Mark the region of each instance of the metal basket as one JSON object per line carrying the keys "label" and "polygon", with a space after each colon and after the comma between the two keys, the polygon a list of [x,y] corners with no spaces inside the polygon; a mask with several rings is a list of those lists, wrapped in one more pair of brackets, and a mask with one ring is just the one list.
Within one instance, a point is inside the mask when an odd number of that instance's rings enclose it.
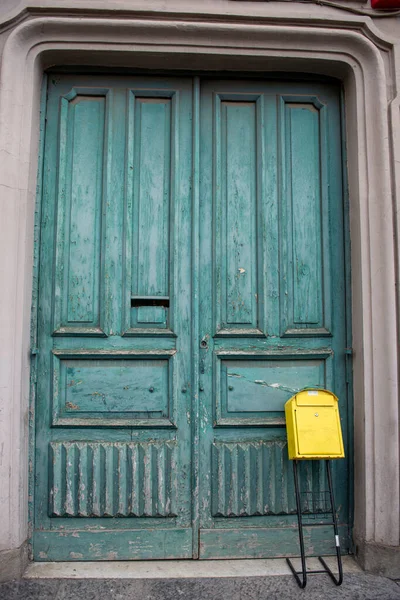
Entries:
{"label": "metal basket", "polygon": [[332,509],[329,489],[325,491],[306,491],[300,493],[301,503],[301,508],[303,516],[309,519],[319,519],[325,515],[329,515],[332,514]]}

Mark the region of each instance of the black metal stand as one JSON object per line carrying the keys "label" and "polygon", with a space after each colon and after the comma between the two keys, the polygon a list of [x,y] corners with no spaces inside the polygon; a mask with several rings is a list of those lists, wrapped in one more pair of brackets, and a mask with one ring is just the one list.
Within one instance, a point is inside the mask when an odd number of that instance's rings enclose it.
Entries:
{"label": "black metal stand", "polygon": [[[318,558],[324,568],[323,570],[311,570],[307,571],[304,544],[302,510],[301,503],[297,461],[293,459],[293,466],[297,511],[301,561],[301,571],[296,571],[290,559],[285,558],[300,588],[305,588],[307,581],[307,574],[312,574],[327,573],[337,586],[341,585],[343,580],[343,573],[339,537],[332,481],[331,465],[329,460],[325,460],[329,490],[330,504],[332,516],[332,524],[334,529],[336,552],[339,576],[337,579],[324,560],[320,555]],[[313,523],[307,526],[324,526],[328,523]],[[302,579],[298,576],[302,574]]]}

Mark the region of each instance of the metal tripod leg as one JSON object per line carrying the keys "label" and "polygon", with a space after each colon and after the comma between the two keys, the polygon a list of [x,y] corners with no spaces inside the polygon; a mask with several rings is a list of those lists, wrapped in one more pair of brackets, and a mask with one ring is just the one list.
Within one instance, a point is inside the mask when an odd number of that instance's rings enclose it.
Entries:
{"label": "metal tripod leg", "polygon": [[[293,466],[295,489],[297,511],[301,560],[301,565],[302,569],[300,572],[296,571],[290,559],[285,558],[300,588],[304,589],[306,587],[307,579],[306,559],[305,555],[303,529],[299,482],[297,461],[293,459]],[[313,570],[307,572],[314,574],[327,573],[336,585],[340,586],[343,580],[343,573],[338,529],[333,490],[331,467],[330,461],[326,459],[326,466],[329,489],[330,500],[332,512],[332,524],[334,528],[336,552],[339,575],[338,580],[320,555],[318,558],[325,570]],[[302,579],[298,576],[302,574]]]}
{"label": "metal tripod leg", "polygon": [[307,581],[306,561],[304,547],[303,529],[302,522],[302,516],[300,494],[297,463],[299,461],[293,460],[293,467],[295,490],[297,511],[298,523],[299,537],[301,557],[302,575],[302,580],[300,579],[299,574],[295,569],[290,559],[286,557],[286,560],[300,588],[305,588]]}
{"label": "metal tripod leg", "polygon": [[331,578],[337,586],[341,586],[343,579],[343,573],[340,546],[339,534],[337,522],[336,509],[335,505],[333,488],[332,479],[331,464],[330,460],[326,460],[326,467],[328,483],[329,487],[330,499],[332,511],[333,523],[335,538],[336,553],[338,566],[339,578],[337,579],[328,566],[323,558],[319,556],[319,560],[324,567],[326,571]]}

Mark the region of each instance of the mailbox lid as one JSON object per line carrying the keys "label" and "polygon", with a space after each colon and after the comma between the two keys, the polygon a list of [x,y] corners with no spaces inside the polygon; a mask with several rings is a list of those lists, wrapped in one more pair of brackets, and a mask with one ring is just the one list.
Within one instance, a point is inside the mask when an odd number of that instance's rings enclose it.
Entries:
{"label": "mailbox lid", "polygon": [[325,390],[304,390],[295,395],[295,401],[298,406],[333,406],[337,405],[338,400],[334,394]]}

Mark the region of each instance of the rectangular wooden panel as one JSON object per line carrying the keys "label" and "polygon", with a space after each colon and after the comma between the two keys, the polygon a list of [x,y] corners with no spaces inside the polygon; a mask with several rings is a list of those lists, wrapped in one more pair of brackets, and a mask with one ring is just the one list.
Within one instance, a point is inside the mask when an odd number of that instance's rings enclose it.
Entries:
{"label": "rectangular wooden panel", "polygon": [[282,263],[281,284],[282,333],[288,335],[328,335],[330,326],[329,285],[329,255],[327,227],[328,212],[327,207],[328,182],[326,177],[325,120],[325,108],[315,99],[310,98],[308,102],[286,99],[282,101],[282,170],[283,195],[281,214],[281,259]]}
{"label": "rectangular wooden panel", "polygon": [[105,426],[120,425],[129,426],[134,425],[171,426],[174,412],[173,363],[170,354],[164,358],[142,358],[137,354],[130,357],[107,355],[96,357],[96,354],[70,356],[62,354],[53,358],[53,425]]}
{"label": "rectangular wooden panel", "polygon": [[98,442],[52,442],[49,447],[51,471],[49,497],[49,515],[53,517],[129,517],[169,517],[176,516],[175,499],[176,478],[175,461],[176,444],[172,442],[124,443]]}
{"label": "rectangular wooden panel", "polygon": [[138,218],[134,220],[134,253],[132,281],[132,295],[143,296],[168,296],[169,264],[169,220],[170,186],[171,136],[171,98],[137,98],[135,105],[135,122],[136,128],[135,149],[136,159],[133,168],[135,204],[134,212]]}
{"label": "rectangular wooden panel", "polygon": [[97,413],[128,412],[141,413],[158,413],[164,417],[168,411],[168,361],[142,360],[129,361],[125,360],[118,361],[108,360],[64,361],[65,377],[65,405],[67,410]]}
{"label": "rectangular wooden panel", "polygon": [[170,288],[170,273],[173,263],[170,259],[170,243],[172,231],[170,221],[172,213],[171,200],[175,182],[174,168],[176,160],[176,104],[175,93],[149,90],[144,90],[139,93],[129,92],[128,147],[128,172],[126,218],[126,244],[125,267],[127,277],[125,283],[125,303],[135,300],[130,307],[125,306],[125,331],[140,329],[166,329],[169,318],[169,303],[166,307],[148,305],[147,301],[151,299],[164,298],[169,300]]}
{"label": "rectangular wooden panel", "polygon": [[[293,289],[293,318],[294,324],[305,324],[316,325],[322,320],[321,287],[322,280],[321,265],[320,163],[319,134],[319,112],[311,105],[288,105],[288,109],[290,145],[288,149],[290,153],[291,171],[291,191],[293,222],[293,264],[294,268]],[[307,139],[307,152],[304,151]]]}
{"label": "rectangular wooden panel", "polygon": [[139,306],[137,309],[137,322],[140,324],[165,324],[167,316],[167,309],[163,307],[151,306]]}
{"label": "rectangular wooden panel", "polygon": [[[296,506],[292,466],[288,458],[287,444],[286,440],[239,442],[214,442],[212,449],[212,471],[214,484],[212,488],[212,509],[214,517],[229,517],[296,514]],[[310,513],[322,513],[326,510],[325,501],[325,493],[327,486],[324,463],[320,461],[301,464],[302,499],[305,510]],[[308,502],[308,492],[313,492],[314,501],[311,506]]]}
{"label": "rectangular wooden panel", "polygon": [[91,334],[100,333],[100,308],[103,184],[103,163],[105,128],[106,96],[73,94],[62,99],[59,151],[59,174],[56,264],[56,283],[55,326],[57,334]]}
{"label": "rectangular wooden panel", "polygon": [[[257,527],[219,528],[200,530],[200,559],[245,559],[249,558],[258,559],[264,558],[299,557],[299,539],[297,527],[294,520],[291,526],[283,527]],[[303,530],[305,547],[311,551],[313,556],[324,555],[335,555],[336,551],[335,544],[335,539],[332,533],[332,526],[312,527],[305,525]],[[347,525],[339,526],[340,545],[342,552],[347,552],[349,548],[349,538]]]}
{"label": "rectangular wooden panel", "polygon": [[70,222],[69,223],[69,262],[67,295],[68,301],[67,322],[84,322],[93,323],[98,321],[98,312],[99,296],[98,292],[100,257],[101,192],[102,186],[102,170],[104,135],[104,113],[105,101],[101,98],[80,99],[78,95],[74,109],[73,145],[71,151],[72,157]]}
{"label": "rectangular wooden panel", "polygon": [[317,351],[302,354],[286,354],[277,352],[269,354],[241,352],[219,353],[215,355],[215,425],[240,427],[278,424],[284,425],[284,404],[292,396],[304,387],[325,387],[331,380],[332,358],[329,351]]}
{"label": "rectangular wooden panel", "polygon": [[78,535],[75,531],[35,531],[36,561],[84,561],[137,560],[188,559],[192,558],[192,528],[184,528],[160,527],[156,533],[152,530],[153,537],[149,538],[149,530],[145,528],[139,528],[115,531],[109,530],[81,530]]}
{"label": "rectangular wooden panel", "polygon": [[235,101],[217,97],[215,106],[216,116],[216,139],[215,184],[216,206],[215,241],[217,273],[216,282],[216,300],[217,330],[232,331],[256,329],[260,326],[258,322],[257,297],[258,288],[257,277],[258,248],[257,229],[258,225],[257,174],[258,148],[257,142],[260,126],[259,109],[256,101]]}
{"label": "rectangular wooden panel", "polygon": [[[177,160],[177,93],[170,90],[155,90],[149,89],[138,92],[130,91],[128,105],[128,143],[127,154],[129,167],[128,171],[125,228],[125,243],[124,270],[126,274],[124,289],[123,327],[126,335],[165,330],[166,335],[170,317],[169,298],[171,282],[170,277],[174,263],[171,259],[171,238],[173,231],[170,221],[173,209],[171,202],[177,175],[175,171]],[[164,306],[150,306],[148,300],[162,298],[169,302]]]}
{"label": "rectangular wooden panel", "polygon": [[222,378],[226,378],[222,386],[222,393],[226,392],[226,413],[241,413],[284,412],[284,404],[291,396],[304,387],[309,386],[319,386],[324,384],[324,362],[320,360],[273,360],[267,361],[251,360],[235,361],[222,361]]}

